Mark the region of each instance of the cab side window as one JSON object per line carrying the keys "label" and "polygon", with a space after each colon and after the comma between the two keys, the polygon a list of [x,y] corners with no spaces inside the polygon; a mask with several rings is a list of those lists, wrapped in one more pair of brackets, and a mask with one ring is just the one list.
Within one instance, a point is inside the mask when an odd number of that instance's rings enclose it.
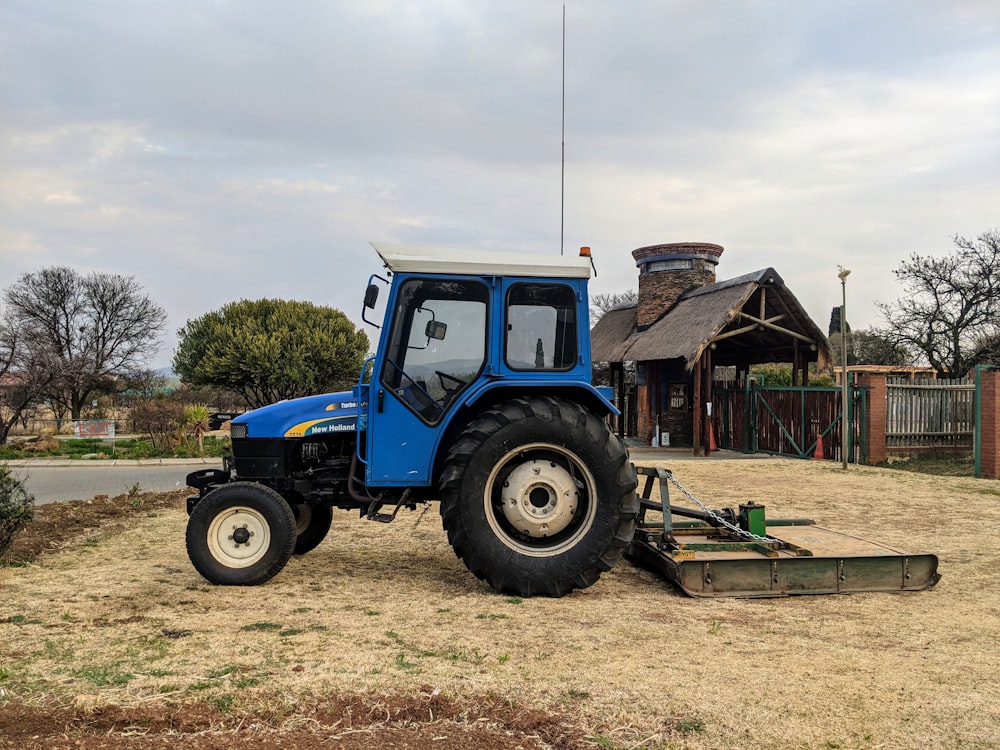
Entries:
{"label": "cab side window", "polygon": [[517,370],[566,370],[575,366],[578,354],[577,345],[576,296],[574,288],[563,284],[519,283],[509,289],[506,301],[506,324],[505,357],[508,367]]}

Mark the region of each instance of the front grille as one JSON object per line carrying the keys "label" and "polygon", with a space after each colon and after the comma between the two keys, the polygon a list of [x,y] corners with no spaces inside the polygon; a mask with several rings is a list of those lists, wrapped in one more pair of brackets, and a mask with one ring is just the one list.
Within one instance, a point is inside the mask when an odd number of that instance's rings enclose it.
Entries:
{"label": "front grille", "polygon": [[248,424],[244,423],[235,423],[230,425],[230,434],[232,439],[243,439],[249,437],[248,432]]}

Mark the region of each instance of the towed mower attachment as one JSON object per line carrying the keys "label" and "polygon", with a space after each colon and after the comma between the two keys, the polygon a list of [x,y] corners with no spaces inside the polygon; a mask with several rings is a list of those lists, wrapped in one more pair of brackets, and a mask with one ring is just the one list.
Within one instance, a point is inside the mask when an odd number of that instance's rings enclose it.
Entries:
{"label": "towed mower attachment", "polygon": [[[902,592],[928,589],[938,583],[937,556],[930,554],[912,554],[820,527],[808,519],[766,519],[764,506],[752,502],[741,505],[738,512],[731,509],[712,511],[691,495],[666,468],[637,467],[637,474],[645,477],[636,532],[625,555],[638,564],[664,575],[690,596],[759,598],[796,595],[864,592]],[[669,484],[674,484],[697,508],[670,504]],[[649,499],[656,478],[659,482],[660,501]],[[646,519],[648,512],[663,518]]]}

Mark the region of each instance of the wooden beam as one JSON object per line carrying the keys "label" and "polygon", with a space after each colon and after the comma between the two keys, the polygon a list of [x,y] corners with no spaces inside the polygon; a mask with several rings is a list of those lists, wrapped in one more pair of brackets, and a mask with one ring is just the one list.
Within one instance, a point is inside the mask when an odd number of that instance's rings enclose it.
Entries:
{"label": "wooden beam", "polygon": [[[759,325],[758,323],[754,323],[754,324],[722,333],[719,334],[712,338],[709,343],[712,343],[739,335],[758,329]],[[782,315],[781,315],[766,319],[765,323],[773,323],[781,320],[786,316]]]}
{"label": "wooden beam", "polygon": [[804,335],[786,328],[776,325],[765,319],[758,318],[741,311],[739,314],[741,318],[744,318],[764,327],[787,335],[810,344],[817,344],[814,340]]}

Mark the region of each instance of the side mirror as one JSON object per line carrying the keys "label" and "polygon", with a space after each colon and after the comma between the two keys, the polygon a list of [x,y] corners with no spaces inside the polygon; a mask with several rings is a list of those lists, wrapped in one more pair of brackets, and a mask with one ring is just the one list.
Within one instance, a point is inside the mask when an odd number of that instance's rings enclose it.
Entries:
{"label": "side mirror", "polygon": [[428,339],[442,340],[446,337],[447,326],[445,323],[433,320],[427,322],[425,329],[425,334]]}
{"label": "side mirror", "polygon": [[374,309],[376,303],[379,295],[379,287],[375,284],[369,284],[366,290],[364,298],[364,307],[371,309]]}

